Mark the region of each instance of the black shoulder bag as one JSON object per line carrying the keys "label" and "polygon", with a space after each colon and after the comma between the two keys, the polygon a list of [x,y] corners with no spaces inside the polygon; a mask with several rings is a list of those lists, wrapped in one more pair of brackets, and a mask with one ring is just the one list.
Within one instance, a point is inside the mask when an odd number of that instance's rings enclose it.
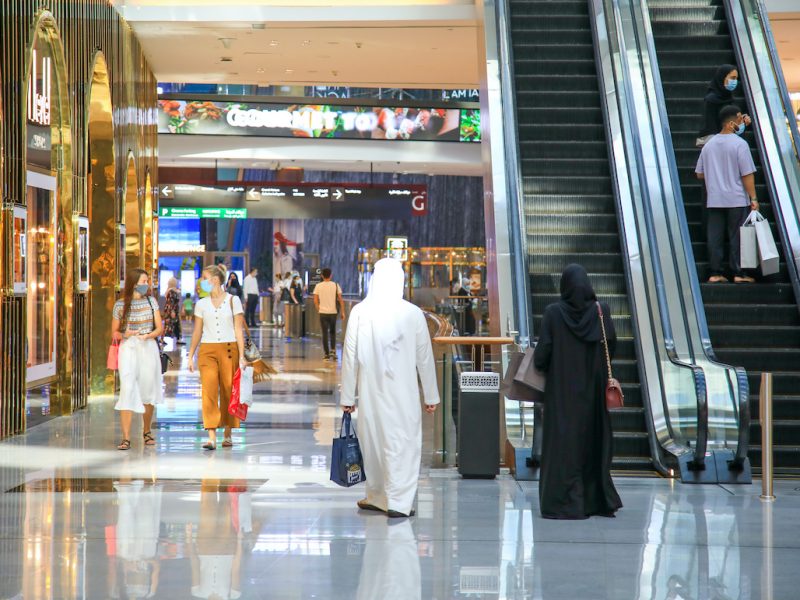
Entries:
{"label": "black shoulder bag", "polygon": [[[159,355],[161,367],[161,371],[162,375],[166,373],[168,369],[170,364],[173,362],[169,356],[163,351],[163,343],[160,337],[155,339],[159,350]],[[147,299],[149,305],[151,309],[153,324],[153,332],[156,328],[156,324],[154,310],[150,297],[148,295]]]}

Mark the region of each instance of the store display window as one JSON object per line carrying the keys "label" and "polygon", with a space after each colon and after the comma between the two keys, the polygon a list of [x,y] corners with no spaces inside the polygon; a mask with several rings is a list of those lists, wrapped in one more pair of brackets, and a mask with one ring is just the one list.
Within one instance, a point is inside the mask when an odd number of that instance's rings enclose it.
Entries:
{"label": "store display window", "polygon": [[27,286],[28,369],[27,382],[41,382],[56,376],[56,344],[57,316],[56,303],[57,285],[56,268],[57,264],[56,241],[57,234],[56,219],[56,204],[57,190],[55,177],[34,171],[27,171],[27,234],[24,241],[28,281]]}
{"label": "store display window", "polygon": [[90,288],[90,274],[89,270],[90,260],[89,229],[89,221],[87,217],[78,217],[78,255],[77,259],[78,269],[77,278],[78,276],[78,292],[88,292]]}
{"label": "store display window", "polygon": [[27,208],[16,205],[13,210],[13,291],[15,295],[25,295],[27,291]]}

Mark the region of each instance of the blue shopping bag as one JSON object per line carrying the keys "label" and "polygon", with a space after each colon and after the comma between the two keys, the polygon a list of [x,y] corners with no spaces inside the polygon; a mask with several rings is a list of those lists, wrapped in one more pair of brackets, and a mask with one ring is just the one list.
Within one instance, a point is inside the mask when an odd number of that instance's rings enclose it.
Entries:
{"label": "blue shopping bag", "polygon": [[359,483],[366,481],[363,465],[363,460],[358,439],[352,425],[350,413],[344,412],[342,420],[342,425],[339,437],[333,439],[332,450],[330,480],[343,487],[350,487]]}

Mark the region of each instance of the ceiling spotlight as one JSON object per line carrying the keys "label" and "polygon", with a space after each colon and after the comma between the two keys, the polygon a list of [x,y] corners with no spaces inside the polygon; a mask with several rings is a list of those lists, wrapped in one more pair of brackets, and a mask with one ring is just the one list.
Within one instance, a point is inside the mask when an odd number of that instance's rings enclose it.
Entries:
{"label": "ceiling spotlight", "polygon": [[269,43],[270,46],[274,47],[279,45],[279,42],[276,40],[271,40]]}
{"label": "ceiling spotlight", "polygon": [[285,73],[290,74],[294,72],[294,70],[292,69],[287,68],[286,70],[285,68]]}
{"label": "ceiling spotlight", "polygon": [[235,38],[225,37],[220,37],[222,38],[218,38],[218,39],[222,44],[225,49],[230,49],[232,45],[235,40]]}
{"label": "ceiling spotlight", "polygon": [[256,69],[257,74],[258,73],[264,73],[265,71],[266,70],[262,67],[260,67]]}
{"label": "ceiling spotlight", "polygon": [[311,40],[303,40],[302,45],[305,46],[310,46],[311,44]]}
{"label": "ceiling spotlight", "polygon": [[233,60],[233,58],[228,56],[222,56],[220,59],[221,62],[232,62]]}

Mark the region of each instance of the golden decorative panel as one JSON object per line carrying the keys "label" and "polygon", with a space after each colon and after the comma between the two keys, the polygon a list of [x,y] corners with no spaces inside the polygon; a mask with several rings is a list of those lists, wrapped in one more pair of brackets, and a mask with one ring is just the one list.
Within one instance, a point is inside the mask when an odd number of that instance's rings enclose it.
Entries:
{"label": "golden decorative panel", "polygon": [[[114,380],[104,369],[104,359],[110,338],[110,311],[121,269],[117,224],[125,221],[125,197],[133,195],[138,206],[144,208],[148,175],[157,173],[156,82],[134,33],[107,0],[0,0],[0,191],[2,199],[0,270],[0,352],[4,368],[0,370],[0,438],[25,430],[25,422],[29,353],[26,342],[31,330],[26,283],[14,285],[25,265],[18,257],[26,242],[19,214],[29,213],[27,180],[34,156],[50,149],[52,159],[43,174],[55,176],[51,243],[55,244],[54,351],[55,373],[49,379],[52,414],[64,414],[84,406],[90,392],[112,393]],[[78,217],[89,217],[88,241],[79,242]],[[145,232],[152,230],[152,215],[141,210],[137,220]],[[46,48],[34,61],[34,48]],[[129,172],[129,156],[134,170]]]}

